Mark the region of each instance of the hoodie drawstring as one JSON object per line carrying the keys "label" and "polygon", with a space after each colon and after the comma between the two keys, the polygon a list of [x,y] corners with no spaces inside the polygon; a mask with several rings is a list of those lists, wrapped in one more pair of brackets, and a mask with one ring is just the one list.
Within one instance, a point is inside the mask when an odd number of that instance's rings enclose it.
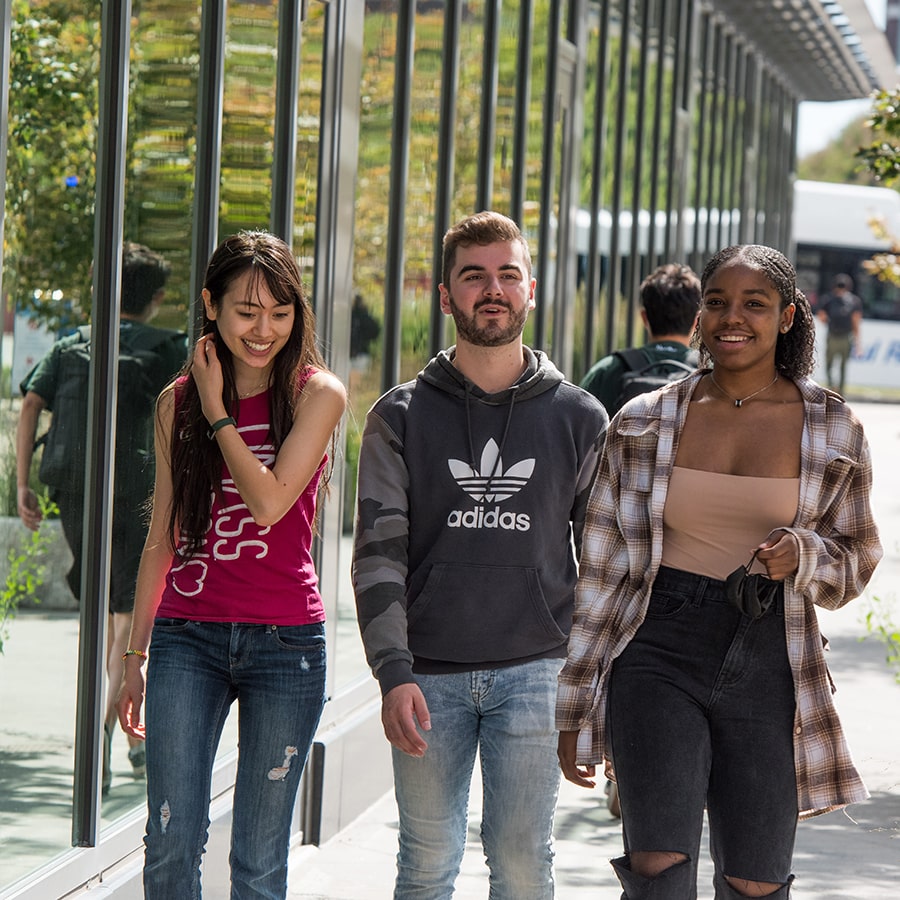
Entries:
{"label": "hoodie drawstring", "polygon": [[[490,475],[486,479],[484,490],[484,497],[488,496],[492,482],[497,473],[510,426],[513,410],[517,394],[517,386],[512,386],[510,390],[511,394],[509,407],[503,432],[497,455],[494,461]],[[483,477],[476,464],[473,442],[470,403],[470,386],[468,380],[465,380],[465,401],[470,464],[473,473],[479,472]]]}

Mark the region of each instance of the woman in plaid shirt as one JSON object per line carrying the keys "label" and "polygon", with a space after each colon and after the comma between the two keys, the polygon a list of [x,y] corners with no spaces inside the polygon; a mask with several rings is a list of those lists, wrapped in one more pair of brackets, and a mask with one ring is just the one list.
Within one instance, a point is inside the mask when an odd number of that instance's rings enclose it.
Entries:
{"label": "woman in plaid shirt", "polygon": [[814,606],[835,610],[862,592],[883,552],[870,508],[871,462],[862,427],[841,397],[813,383],[814,320],[788,259],[770,247],[742,245],[724,249],[709,262],[703,275],[699,334],[702,365],[697,374],[631,401],[611,423],[587,514],[572,634],[558,694],[559,759],[564,776],[576,784],[593,788],[597,763],[616,769],[626,854],[612,863],[628,898],[695,899],[696,877],[704,810],[708,810],[716,899],[789,896],[796,821],[864,799],[868,794],[852,762],[836,713]]}

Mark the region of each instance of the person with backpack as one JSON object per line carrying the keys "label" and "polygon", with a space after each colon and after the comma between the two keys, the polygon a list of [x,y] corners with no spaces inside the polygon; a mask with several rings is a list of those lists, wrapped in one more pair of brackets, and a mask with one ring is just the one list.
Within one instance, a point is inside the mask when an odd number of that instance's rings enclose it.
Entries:
{"label": "person with backpack", "polygon": [[[187,333],[149,326],[161,305],[171,266],[161,255],[140,244],[127,241],[123,248],[120,314],[117,416],[110,579],[107,661],[108,688],[105,720],[102,789],[105,795],[111,786],[110,744],[117,717],[113,700],[123,673],[122,655],[130,632],[136,576],[147,529],[144,506],[153,484],[153,418],[156,396],[186,362]],[[66,579],[74,596],[81,601],[84,500],[83,488],[87,451],[88,380],[91,351],[91,328],[85,325],[57,342],[20,384],[23,398],[17,429],[17,500],[19,517],[29,529],[38,529],[42,516],[36,496],[28,482],[35,450],[42,446],[39,479],[49,487],[50,499],[58,506],[62,528],[74,560]],[[128,756],[135,779],[145,775],[143,743],[131,738]],[[35,442],[40,415],[45,409],[52,413],[48,432]]]}
{"label": "person with backpack", "polygon": [[697,367],[698,355],[689,345],[700,309],[700,281],[690,267],[670,262],[659,267],[644,279],[640,287],[641,317],[649,336],[649,343],[643,347],[618,350],[596,362],[579,385],[598,398],[612,417],[629,399],[690,374]]}

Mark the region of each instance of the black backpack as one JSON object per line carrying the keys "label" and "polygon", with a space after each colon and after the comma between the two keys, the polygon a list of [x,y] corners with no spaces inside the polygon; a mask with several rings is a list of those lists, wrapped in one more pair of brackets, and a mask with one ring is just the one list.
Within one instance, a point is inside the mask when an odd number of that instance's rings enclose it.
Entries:
{"label": "black backpack", "polygon": [[[169,341],[184,342],[184,333],[165,329],[147,328],[127,337],[121,331],[117,392],[117,416],[115,458],[115,494],[146,497],[153,483],[152,459],[155,403],[158,395],[174,373],[171,369],[173,353],[162,353],[157,350]],[[39,479],[47,485],[71,492],[82,490],[86,463],[89,367],[90,363],[90,325],[78,328],[78,339],[60,349],[57,388],[53,402],[50,429],[37,442],[43,449],[39,470]]]}
{"label": "black backpack", "polygon": [[659,388],[671,382],[677,381],[694,372],[699,362],[699,357],[695,350],[690,351],[685,361],[668,358],[652,360],[642,348],[631,348],[614,351],[614,355],[622,362],[625,368],[620,380],[620,393],[617,399],[615,409],[609,412],[614,415],[627,401],[639,395]]}

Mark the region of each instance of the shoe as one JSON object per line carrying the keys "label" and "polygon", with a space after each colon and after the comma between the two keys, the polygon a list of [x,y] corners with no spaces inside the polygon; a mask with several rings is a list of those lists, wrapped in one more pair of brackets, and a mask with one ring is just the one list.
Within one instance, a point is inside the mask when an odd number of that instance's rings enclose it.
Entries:
{"label": "shoe", "polygon": [[101,795],[106,796],[110,791],[112,779],[111,762],[111,745],[113,729],[112,725],[104,724],[103,743],[102,778],[101,789]]}
{"label": "shoe", "polygon": [[616,783],[608,780],[606,783],[604,791],[605,791],[607,808],[611,815],[616,818],[621,818],[621,811],[619,802],[618,791]]}
{"label": "shoe", "polygon": [[128,752],[128,759],[131,764],[133,778],[137,780],[146,777],[146,757],[144,745],[145,744],[141,743],[130,748]]}

